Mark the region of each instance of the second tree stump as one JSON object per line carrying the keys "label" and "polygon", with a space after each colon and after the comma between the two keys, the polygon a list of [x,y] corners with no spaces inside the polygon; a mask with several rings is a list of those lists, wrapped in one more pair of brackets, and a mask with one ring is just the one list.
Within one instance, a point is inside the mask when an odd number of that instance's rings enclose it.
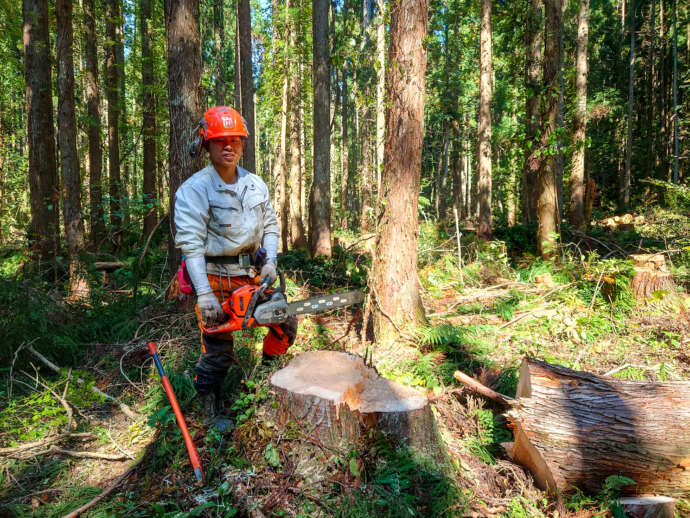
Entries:
{"label": "second tree stump", "polygon": [[673,293],[675,289],[672,274],[668,271],[663,254],[633,254],[629,257],[635,262],[635,272],[631,282],[631,289],[636,300],[643,301],[653,297],[654,292],[664,290]]}

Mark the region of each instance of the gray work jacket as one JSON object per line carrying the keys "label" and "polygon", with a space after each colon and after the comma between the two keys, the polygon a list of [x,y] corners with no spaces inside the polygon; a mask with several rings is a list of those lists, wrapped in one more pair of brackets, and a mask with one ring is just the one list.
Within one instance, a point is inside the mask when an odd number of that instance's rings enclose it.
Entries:
{"label": "gray work jacket", "polygon": [[[186,257],[213,256],[235,256],[241,253],[254,254],[267,235],[274,234],[275,238],[267,240],[277,245],[279,230],[276,216],[271,204],[267,186],[261,178],[238,166],[236,183],[228,184],[223,181],[211,164],[193,175],[182,184],[175,194],[174,222],[176,227],[175,244]],[[253,268],[243,268],[237,265],[218,265],[207,262],[207,274],[253,275]],[[275,257],[277,250],[267,250],[269,257]]]}

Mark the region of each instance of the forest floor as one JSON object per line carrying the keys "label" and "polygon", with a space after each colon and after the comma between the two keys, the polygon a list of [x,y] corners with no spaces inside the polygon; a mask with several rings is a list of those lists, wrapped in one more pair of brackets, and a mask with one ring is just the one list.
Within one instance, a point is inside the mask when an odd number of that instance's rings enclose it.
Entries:
{"label": "forest floor", "polygon": [[[164,255],[151,257],[139,301],[131,301],[132,275],[122,270],[96,292],[98,305],[75,307],[22,273],[20,256],[8,257],[0,270],[5,289],[0,297],[0,323],[8,329],[1,353],[7,361],[0,390],[0,515],[60,517],[78,508],[119,480],[113,492],[86,512],[85,516],[252,516],[405,516],[610,517],[617,487],[605,487],[596,495],[575,494],[555,500],[536,488],[529,472],[510,461],[500,443],[512,440],[501,407],[457,386],[452,373],[459,369],[505,395],[514,396],[521,359],[528,356],[580,370],[638,380],[690,380],[690,216],[653,209],[623,231],[601,223],[584,234],[564,233],[562,252],[555,261],[544,262],[529,255],[531,229],[520,228],[498,230],[495,242],[479,243],[466,231],[462,241],[463,268],[459,269],[454,231],[430,224],[422,225],[419,243],[419,278],[428,324],[386,352],[361,338],[361,312],[356,307],[301,319],[298,339],[287,355],[269,367],[260,366],[261,329],[237,335],[235,350],[236,362],[225,383],[226,407],[237,425],[225,435],[201,426],[191,372],[198,353],[199,336],[193,313],[161,298],[166,286]],[[363,354],[369,347],[379,374],[428,394],[451,461],[444,467],[392,446],[384,437],[372,437],[345,453],[324,449],[290,423],[282,427],[272,419],[274,402],[268,383],[269,376],[300,352],[327,349]],[[289,301],[319,292],[365,286],[373,240],[358,241],[355,235],[339,235],[340,245],[332,260],[311,260],[295,251],[280,259],[287,276]],[[678,287],[678,293],[657,293],[644,304],[636,303],[628,287],[633,269],[627,253],[663,250]],[[203,485],[195,483],[182,438],[145,346],[154,339],[200,454],[206,474]],[[93,385],[131,407],[132,417],[93,393]],[[62,367],[59,374],[51,372],[33,350]],[[690,516],[690,501],[677,502],[678,516]]]}

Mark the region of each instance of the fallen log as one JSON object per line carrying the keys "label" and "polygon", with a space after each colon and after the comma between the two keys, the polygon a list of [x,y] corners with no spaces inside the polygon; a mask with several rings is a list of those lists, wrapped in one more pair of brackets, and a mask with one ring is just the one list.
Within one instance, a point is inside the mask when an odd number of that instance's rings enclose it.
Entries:
{"label": "fallen log", "polygon": [[397,444],[405,444],[414,450],[438,459],[444,455],[439,434],[428,399],[421,393],[379,376],[374,369],[366,366],[362,358],[355,355],[332,351],[317,351],[304,353],[296,357],[284,368],[273,374],[269,382],[279,401],[277,420],[284,424],[291,421],[325,446],[334,449],[348,451],[371,430],[380,431]]}
{"label": "fallen log", "polygon": [[627,495],[656,494],[683,497],[690,495],[690,382],[637,382],[599,376],[531,359],[526,359],[522,362],[516,396],[517,404],[506,414],[514,434],[511,457],[529,469],[540,487],[553,492],[569,492],[575,487],[591,492],[598,492],[609,475],[620,475],[631,478],[636,484],[622,488],[622,493]]}

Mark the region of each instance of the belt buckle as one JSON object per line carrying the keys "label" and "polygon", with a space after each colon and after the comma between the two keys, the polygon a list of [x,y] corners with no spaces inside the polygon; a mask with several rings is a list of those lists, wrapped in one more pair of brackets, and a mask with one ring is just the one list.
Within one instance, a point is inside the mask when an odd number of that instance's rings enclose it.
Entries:
{"label": "belt buckle", "polygon": [[246,253],[242,253],[238,255],[238,263],[240,267],[245,268],[246,268],[251,266],[251,258],[250,254]]}

